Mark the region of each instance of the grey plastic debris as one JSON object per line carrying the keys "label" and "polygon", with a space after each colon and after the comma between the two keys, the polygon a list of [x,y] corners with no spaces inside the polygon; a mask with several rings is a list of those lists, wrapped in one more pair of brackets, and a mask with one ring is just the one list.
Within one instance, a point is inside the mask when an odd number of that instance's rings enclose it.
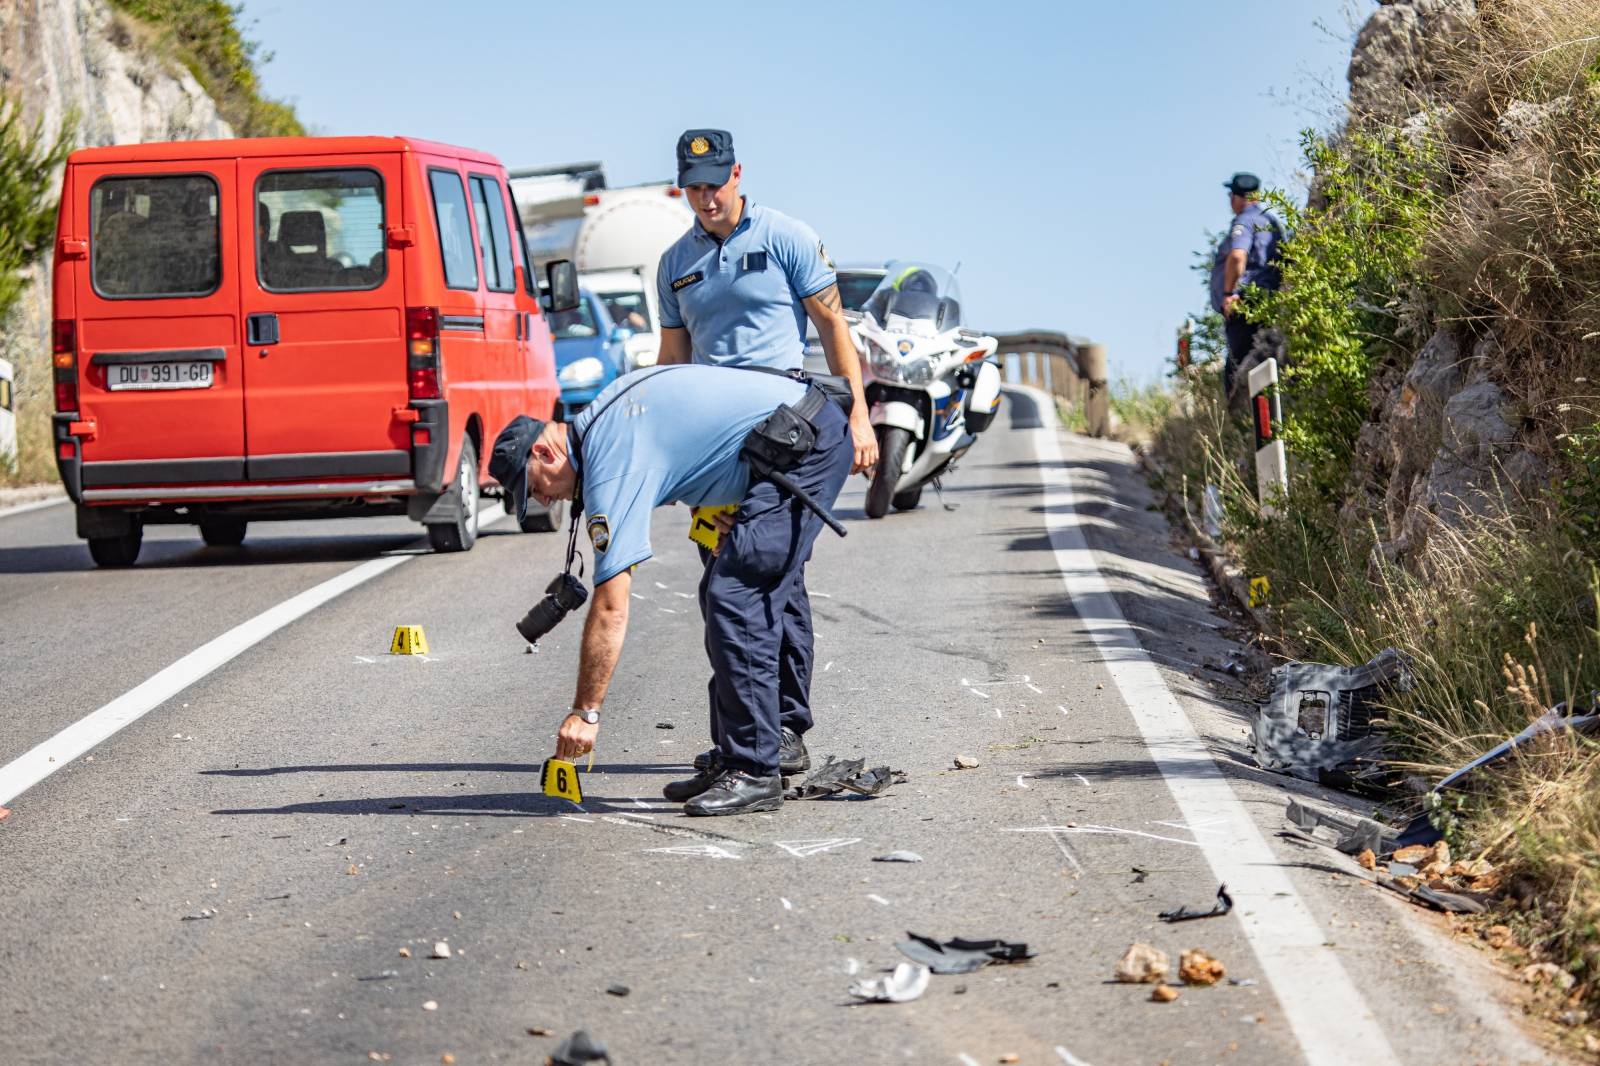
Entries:
{"label": "grey plastic debris", "polygon": [[903,783],[906,779],[904,772],[881,766],[866,771],[864,759],[836,760],[831,754],[824,762],[802,781],[785,792],[785,800],[813,799],[833,796],[846,791],[865,796],[876,796],[892,784]]}
{"label": "grey plastic debris", "polygon": [[612,1061],[605,1046],[584,1030],[578,1030],[557,1046],[551,1054],[549,1060],[551,1066],[591,1066],[595,1063],[604,1063],[611,1066]]}
{"label": "grey plastic debris", "polygon": [[675,729],[675,723],[668,721],[659,721],[655,724],[655,728],[661,730],[670,730]]}
{"label": "grey plastic debris", "polygon": [[1018,962],[1034,957],[1023,942],[1005,942],[999,939],[971,940],[956,938],[943,943],[908,931],[909,940],[896,943],[897,949],[914,961],[927,966],[932,972],[940,974],[957,974],[973,972],[993,962]]}
{"label": "grey plastic debris", "polygon": [[216,913],[209,909],[201,909],[198,913],[181,916],[181,921],[189,921],[210,920],[216,918]]}
{"label": "grey plastic debris", "polygon": [[1227,892],[1225,883],[1217,891],[1215,904],[1209,909],[1191,908],[1186,905],[1161,912],[1158,917],[1165,922],[1173,923],[1227,915],[1233,907],[1233,901]]}
{"label": "grey plastic debris", "polygon": [[1413,888],[1408,888],[1394,877],[1379,875],[1376,881],[1379,885],[1420,904],[1442,912],[1473,914],[1484,913],[1487,908],[1484,901],[1473,894],[1446,891],[1431,888],[1427,885],[1419,885]]}
{"label": "grey plastic debris", "polygon": [[[1369,819],[1354,817],[1343,817],[1315,809],[1290,798],[1285,817],[1309,838],[1319,843],[1329,843],[1343,854],[1358,855],[1366,849],[1380,855],[1389,850],[1390,834],[1378,823]],[[1330,841],[1317,830],[1328,830],[1335,839]]]}
{"label": "grey plastic debris", "polygon": [[897,850],[882,856],[875,857],[872,861],[877,862],[902,863],[919,863],[923,861],[922,857],[915,852],[903,850]]}
{"label": "grey plastic debris", "polygon": [[930,971],[927,967],[908,963],[899,963],[891,974],[868,980],[857,981],[850,986],[849,994],[870,1002],[907,1002],[919,998],[927,989],[930,979]]}
{"label": "grey plastic debris", "polygon": [[1413,680],[1401,653],[1390,647],[1359,668],[1293,661],[1273,669],[1270,699],[1259,708],[1254,724],[1255,757],[1262,768],[1339,788],[1358,789],[1383,756],[1383,737],[1375,706],[1385,689],[1408,690]]}
{"label": "grey plastic debris", "polygon": [[606,992],[611,995],[619,997],[626,997],[630,994],[631,990],[628,986],[620,984],[613,984],[607,987]]}

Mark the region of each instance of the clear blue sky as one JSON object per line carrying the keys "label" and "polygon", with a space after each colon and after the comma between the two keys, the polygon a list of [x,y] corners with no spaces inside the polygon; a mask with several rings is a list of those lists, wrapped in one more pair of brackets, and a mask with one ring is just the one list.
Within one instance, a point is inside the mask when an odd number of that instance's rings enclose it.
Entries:
{"label": "clear blue sky", "polygon": [[687,126],[731,129],[751,197],[811,223],[839,263],[905,258],[957,263],[970,324],[989,330],[1063,328],[1107,344],[1114,376],[1154,379],[1172,349],[1174,327],[1203,301],[1191,254],[1230,217],[1222,182],[1235,170],[1256,170],[1268,183],[1298,189],[1298,130],[1325,125],[1344,91],[1350,41],[1375,0],[1198,0],[896,2],[816,0],[790,4],[600,3],[245,0],[246,30],[275,55],[263,72],[267,92],[291,100],[314,133],[408,134],[490,150],[511,167],[599,159],[613,184],[672,179],[675,138]]}

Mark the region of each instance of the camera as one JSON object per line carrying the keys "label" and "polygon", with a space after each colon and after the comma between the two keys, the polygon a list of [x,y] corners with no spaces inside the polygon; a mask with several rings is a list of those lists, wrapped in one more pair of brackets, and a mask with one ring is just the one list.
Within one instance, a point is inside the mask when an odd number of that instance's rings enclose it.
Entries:
{"label": "camera", "polygon": [[563,620],[569,612],[583,605],[587,601],[588,591],[583,582],[566,571],[555,577],[545,590],[546,594],[516,625],[517,630],[528,643],[535,644]]}

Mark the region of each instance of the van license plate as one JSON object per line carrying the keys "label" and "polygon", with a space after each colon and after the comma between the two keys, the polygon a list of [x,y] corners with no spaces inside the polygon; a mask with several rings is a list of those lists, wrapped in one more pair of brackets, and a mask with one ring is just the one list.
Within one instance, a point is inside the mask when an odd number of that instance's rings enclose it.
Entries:
{"label": "van license plate", "polygon": [[210,388],[213,378],[213,363],[209,361],[182,361],[133,364],[112,364],[107,367],[107,385],[111,391],[132,390],[161,390]]}

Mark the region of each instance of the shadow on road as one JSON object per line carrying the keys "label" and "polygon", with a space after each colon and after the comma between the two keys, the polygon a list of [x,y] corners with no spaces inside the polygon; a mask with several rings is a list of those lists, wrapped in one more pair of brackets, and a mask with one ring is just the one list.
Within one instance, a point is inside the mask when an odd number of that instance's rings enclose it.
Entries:
{"label": "shadow on road", "polygon": [[[269,767],[218,769],[198,771],[203,776],[259,777],[298,773],[351,772],[493,772],[538,774],[542,764],[504,763],[420,763],[340,764],[316,764]],[[622,773],[657,773],[689,768],[685,764],[657,763],[644,764],[636,763],[616,764],[600,762],[591,773],[599,774]]]}
{"label": "shadow on road", "polygon": [[[235,548],[213,548],[186,541],[147,540],[138,563],[131,570],[196,570],[249,566],[360,562],[416,546],[416,534],[354,535],[356,536],[263,538]],[[68,544],[0,548],[0,574],[70,573],[97,570],[83,542]]]}

